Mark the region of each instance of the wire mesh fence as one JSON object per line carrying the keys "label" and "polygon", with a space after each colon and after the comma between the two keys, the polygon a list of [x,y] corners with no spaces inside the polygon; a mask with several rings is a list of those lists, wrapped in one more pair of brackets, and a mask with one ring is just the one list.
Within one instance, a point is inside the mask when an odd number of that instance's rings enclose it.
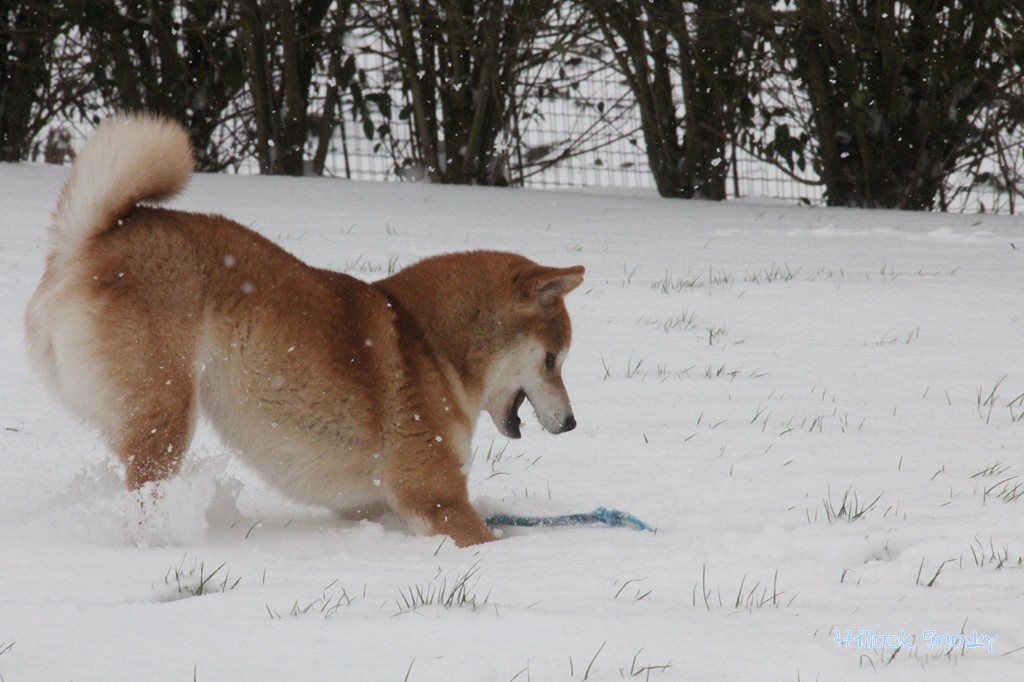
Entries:
{"label": "wire mesh fence", "polygon": [[[509,130],[502,131],[498,145],[508,184],[542,189],[575,187],[647,189],[654,194],[655,182],[648,165],[639,109],[631,91],[598,36],[576,53],[574,60],[553,59],[534,65],[517,86]],[[348,92],[340,105],[341,117],[332,130],[324,172],[330,176],[363,180],[415,181],[425,175],[416,167],[411,120],[393,114],[387,137],[367,136],[363,122],[352,115],[353,102]],[[730,167],[727,190],[730,197],[757,197],[811,204],[824,204],[824,186],[808,167],[802,180],[738,147],[727,149]],[[395,56],[378,34],[368,30],[346,37],[346,50],[357,55],[367,91],[386,92],[394,104],[392,112],[398,112],[407,100]],[[973,179],[953,177],[943,204],[953,211],[979,211],[1012,212],[1012,192],[994,182],[989,186],[972,185]],[[239,173],[258,173],[246,112],[251,105],[244,90],[219,134],[230,139],[225,145],[237,151],[230,166]],[[54,129],[38,150],[38,157],[66,159],[72,141],[55,135],[68,135],[64,125]],[[1024,167],[1024,140],[1014,139],[997,151],[1004,168],[1009,158]],[[327,85],[326,73],[315,79],[317,94],[310,105],[311,120],[317,120],[317,106],[322,108]],[[311,159],[320,139],[311,131],[307,157]],[[90,125],[71,125],[74,139],[84,136]],[[1017,168],[1015,178],[1024,177],[1024,169]],[[45,147],[52,147],[59,152],[51,155]]]}
{"label": "wire mesh fence", "polygon": [[[611,65],[592,62],[579,67],[577,73],[561,77],[572,81],[572,85],[538,98],[529,91],[529,83],[557,78],[552,72],[562,68],[557,64],[544,64],[537,68],[549,73],[534,74],[518,91],[519,98],[533,98],[505,138],[509,184],[540,189],[585,187],[628,188],[655,188],[641,131],[640,113],[629,89]],[[418,180],[414,167],[409,162],[412,135],[410,126],[396,120],[387,141],[366,138],[362,123],[347,115],[342,117],[334,132],[325,172],[332,176],[361,180]],[[729,190],[732,197],[764,197],[812,203],[822,202],[821,185],[798,182],[776,166],[756,158],[739,148],[733,152]],[[360,57],[369,87],[387,91],[394,102],[401,102],[404,96],[392,65],[379,47],[363,50]],[[245,164],[242,172],[255,172],[255,165]],[[344,101],[342,111],[351,111],[351,100]]]}
{"label": "wire mesh fence", "polygon": [[[648,165],[638,105],[601,38],[593,36],[576,55],[583,54],[568,70],[564,60],[543,61],[524,77],[515,96],[521,107],[503,141],[509,184],[533,188],[597,187],[654,189],[656,183]],[[412,134],[409,121],[395,121],[388,142],[366,139],[360,123],[347,116],[336,129],[327,171],[335,176],[378,180],[419,178],[409,163]],[[810,166],[796,177],[778,165],[758,158],[742,147],[729,149],[730,175],[727,187],[729,196],[770,198],[812,204],[824,204],[824,184]],[[995,183],[977,185],[975,176],[962,173],[951,178],[941,203],[952,211],[1013,212],[1013,190]],[[368,34],[353,38],[360,45],[360,61],[373,87],[385,89],[396,103],[405,101],[394,60],[385,45],[366,45],[380,37]],[[1001,157],[1016,158],[1024,165],[1024,139],[1007,140],[998,153]],[[998,176],[997,167],[1006,168],[1006,158],[988,160],[994,178]],[[538,90],[535,84],[560,81],[560,87]],[[792,90],[791,85],[778,84],[777,91]]]}

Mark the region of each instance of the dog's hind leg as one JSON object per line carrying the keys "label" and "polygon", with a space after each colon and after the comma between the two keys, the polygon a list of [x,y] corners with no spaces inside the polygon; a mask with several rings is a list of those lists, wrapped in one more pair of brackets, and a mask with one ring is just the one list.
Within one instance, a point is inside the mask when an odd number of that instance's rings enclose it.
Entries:
{"label": "dog's hind leg", "polygon": [[170,383],[158,388],[149,381],[150,390],[145,385],[124,395],[125,416],[120,431],[114,438],[114,445],[126,469],[126,482],[129,489],[137,489],[148,483],[164,480],[176,474],[190,443],[195,423],[195,400],[192,383],[187,376],[163,380]]}
{"label": "dog's hind leg", "polygon": [[[147,483],[161,481],[176,474],[190,444],[197,417],[196,377],[190,353],[168,338],[150,338],[143,344],[131,344],[116,373],[121,390],[119,404],[121,415],[118,428],[111,433],[114,448],[126,467],[126,482],[129,489],[138,489]],[[134,353],[144,357],[133,358]]]}
{"label": "dog's hind leg", "polygon": [[125,395],[126,413],[120,432],[114,436],[114,445],[126,469],[126,482],[129,489],[137,489],[148,483],[164,480],[176,474],[190,443],[195,421],[195,401],[187,386],[177,390],[148,391],[144,390]]}

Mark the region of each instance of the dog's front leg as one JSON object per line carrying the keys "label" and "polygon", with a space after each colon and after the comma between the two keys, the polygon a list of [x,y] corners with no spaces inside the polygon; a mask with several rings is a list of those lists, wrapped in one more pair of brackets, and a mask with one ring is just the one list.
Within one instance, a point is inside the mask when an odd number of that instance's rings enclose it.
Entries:
{"label": "dog's front leg", "polygon": [[458,546],[463,547],[495,540],[495,537],[482,518],[469,502],[467,481],[455,454],[443,448],[433,447],[415,452],[401,452],[392,457],[385,482],[394,511],[416,529],[432,534],[448,535]]}
{"label": "dog's front leg", "polygon": [[429,520],[433,534],[445,534],[452,538],[458,547],[464,547],[491,541],[496,539],[479,514],[467,500],[453,503],[436,505],[434,511]]}

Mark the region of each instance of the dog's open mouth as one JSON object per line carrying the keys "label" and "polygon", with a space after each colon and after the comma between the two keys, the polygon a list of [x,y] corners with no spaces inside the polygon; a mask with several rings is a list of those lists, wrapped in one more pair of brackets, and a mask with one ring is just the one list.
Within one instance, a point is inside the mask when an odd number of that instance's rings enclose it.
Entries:
{"label": "dog's open mouth", "polygon": [[521,438],[521,420],[518,414],[518,410],[527,397],[525,391],[519,390],[512,403],[509,412],[504,421],[503,426],[503,432],[505,436],[515,439]]}

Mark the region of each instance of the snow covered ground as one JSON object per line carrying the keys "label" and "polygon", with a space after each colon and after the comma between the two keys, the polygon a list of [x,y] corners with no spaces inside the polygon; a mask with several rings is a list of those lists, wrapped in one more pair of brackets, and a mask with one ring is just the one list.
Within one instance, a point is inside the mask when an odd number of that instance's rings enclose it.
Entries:
{"label": "snow covered ground", "polygon": [[1019,218],[831,210],[769,203],[712,204],[582,192],[543,192],[317,180],[198,176],[176,207],[224,213],[260,231],[310,262],[372,279],[432,253],[473,248],[510,249],[551,265],[585,264],[588,280],[566,300],[574,320],[574,346],[564,371],[580,427],[568,435],[548,436],[524,410],[524,439],[509,443],[481,419],[470,494],[484,512],[555,514],[617,506],[657,527],[656,533],[598,527],[506,531],[501,541],[471,550],[408,533],[398,521],[347,523],[283,499],[236,461],[202,426],[185,470],[144,520],[99,436],[72,420],[28,373],[23,354],[22,311],[42,272],[47,221],[66,169],[0,165],[0,677],[7,682],[83,680],[377,680],[386,681],[709,680],[1014,680],[1024,667],[1024,222]]}

